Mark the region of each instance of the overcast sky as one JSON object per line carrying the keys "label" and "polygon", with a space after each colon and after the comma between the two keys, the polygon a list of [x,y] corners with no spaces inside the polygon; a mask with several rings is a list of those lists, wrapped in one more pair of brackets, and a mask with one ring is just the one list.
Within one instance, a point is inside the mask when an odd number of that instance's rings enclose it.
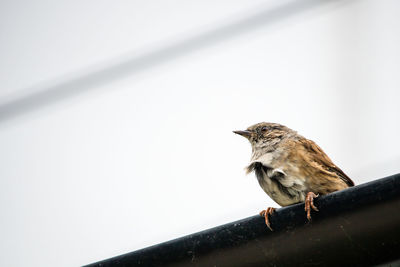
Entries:
{"label": "overcast sky", "polygon": [[[394,0],[338,1],[265,1],[225,0],[203,1],[85,1],[3,0],[0,4],[0,106],[46,89],[66,88],[74,93],[52,97],[45,101],[30,101],[31,109],[20,108],[17,115],[0,119],[0,232],[1,266],[74,266],[87,264],[256,214],[267,206],[278,207],[260,188],[253,174],[245,176],[244,169],[249,160],[251,151],[249,142],[231,132],[261,121],[280,122],[318,143],[339,167],[359,184],[399,172],[400,160],[399,118],[400,54],[400,3]],[[262,13],[272,19],[251,20]],[[146,64],[140,65],[137,60],[142,54]]]}

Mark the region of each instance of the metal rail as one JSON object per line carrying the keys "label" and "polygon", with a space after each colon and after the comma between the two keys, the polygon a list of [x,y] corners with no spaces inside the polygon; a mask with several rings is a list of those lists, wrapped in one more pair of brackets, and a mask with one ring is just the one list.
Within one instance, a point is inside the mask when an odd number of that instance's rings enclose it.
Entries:
{"label": "metal rail", "polygon": [[272,233],[265,225],[264,219],[259,216],[250,217],[170,241],[88,265],[88,267],[101,266],[316,266],[363,266],[400,264],[400,173],[392,176],[356,186],[342,191],[319,197],[315,202],[320,211],[312,214],[313,221],[309,223],[306,218],[303,204],[298,204],[278,209],[271,218]]}

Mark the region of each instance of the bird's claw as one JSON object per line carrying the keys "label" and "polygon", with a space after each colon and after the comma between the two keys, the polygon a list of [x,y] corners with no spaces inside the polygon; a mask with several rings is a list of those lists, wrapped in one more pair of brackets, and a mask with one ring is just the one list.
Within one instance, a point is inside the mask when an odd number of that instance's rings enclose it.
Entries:
{"label": "bird's claw", "polygon": [[260,216],[264,217],[265,218],[265,222],[268,227],[272,232],[273,230],[270,225],[269,219],[269,215],[272,215],[276,209],[271,207],[269,207],[265,210],[263,210],[260,212]]}
{"label": "bird's claw", "polygon": [[319,195],[312,192],[308,192],[305,199],[305,210],[307,214],[307,217],[308,221],[311,221],[311,209],[316,210],[314,211],[319,211],[317,207],[314,204],[314,198],[317,198]]}

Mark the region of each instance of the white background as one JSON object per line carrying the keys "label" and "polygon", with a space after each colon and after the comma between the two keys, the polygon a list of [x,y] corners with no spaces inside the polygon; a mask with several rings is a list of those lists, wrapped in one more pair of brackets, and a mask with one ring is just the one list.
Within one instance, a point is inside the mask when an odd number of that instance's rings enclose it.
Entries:
{"label": "white background", "polygon": [[[317,142],[333,160],[358,184],[397,173],[400,165],[399,115],[400,57],[400,3],[394,0],[376,1],[354,1],[348,0],[314,5],[272,21],[258,24],[174,56],[160,64],[154,64],[141,71],[133,71],[114,79],[106,79],[89,90],[82,85],[81,93],[53,103],[44,104],[0,121],[0,237],[0,266],[77,266],[97,261],[256,214],[268,206],[277,206],[259,187],[253,175],[245,176],[243,169],[250,158],[250,146],[246,140],[231,132],[261,121],[280,122]],[[18,99],[43,88],[48,88],[117,63],[176,44],[255,15],[262,10],[273,10],[287,3],[282,1],[246,1],[242,0],[186,1],[180,0],[158,1],[87,1],[3,0],[0,4],[0,103]]]}

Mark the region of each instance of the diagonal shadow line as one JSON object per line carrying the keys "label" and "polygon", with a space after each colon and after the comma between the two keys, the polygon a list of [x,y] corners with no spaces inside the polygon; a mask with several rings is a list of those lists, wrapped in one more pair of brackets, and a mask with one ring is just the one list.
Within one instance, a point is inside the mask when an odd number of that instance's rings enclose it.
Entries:
{"label": "diagonal shadow line", "polygon": [[57,84],[45,87],[39,90],[35,90],[31,88],[23,91],[34,91],[34,92],[0,105],[0,122],[10,119],[49,104],[96,88],[96,87],[129,75],[132,75],[207,46],[215,44],[260,27],[272,24],[315,7],[334,2],[343,2],[344,0],[295,0],[270,9],[260,11],[254,14],[209,31],[172,44],[153,51],[112,64],[92,72],[77,76],[67,81],[60,82]]}

